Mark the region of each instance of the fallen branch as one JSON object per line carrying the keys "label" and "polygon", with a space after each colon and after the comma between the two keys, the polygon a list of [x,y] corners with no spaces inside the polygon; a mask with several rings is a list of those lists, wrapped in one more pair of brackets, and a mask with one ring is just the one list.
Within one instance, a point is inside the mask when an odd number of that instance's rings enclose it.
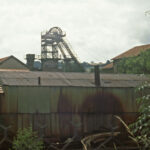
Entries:
{"label": "fallen branch", "polygon": [[87,147],[91,145],[91,142],[95,143],[92,141],[103,141],[107,138],[115,136],[117,136],[121,133],[119,132],[115,132],[111,133],[113,132],[109,132],[107,133],[101,133],[90,135],[82,139],[81,142],[83,146],[84,150],[87,150]]}

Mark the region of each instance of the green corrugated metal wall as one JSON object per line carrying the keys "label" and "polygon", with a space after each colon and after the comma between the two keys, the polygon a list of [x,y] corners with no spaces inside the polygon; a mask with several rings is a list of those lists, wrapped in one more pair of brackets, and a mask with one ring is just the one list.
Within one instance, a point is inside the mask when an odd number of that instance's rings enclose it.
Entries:
{"label": "green corrugated metal wall", "polygon": [[[100,126],[111,127],[112,117],[112,112],[106,112],[113,109],[111,108],[120,106],[122,108],[115,108],[115,114],[117,109],[120,115],[124,115],[126,120],[130,121],[135,116],[134,112],[137,112],[137,106],[135,102],[135,94],[133,88],[94,88],[72,87],[47,87],[37,86],[33,87],[19,86],[4,86],[5,95],[1,102],[1,113],[10,115],[14,115],[14,127],[11,129],[15,130],[20,127],[22,128],[31,125],[37,130],[39,130],[38,124],[46,124],[47,126],[44,130],[46,136],[55,136],[61,137],[72,136],[74,128],[78,128],[78,132],[84,133],[87,132],[91,132],[95,130],[98,130]],[[8,122],[13,118],[7,120],[7,124]],[[103,111],[99,110],[102,109]]]}

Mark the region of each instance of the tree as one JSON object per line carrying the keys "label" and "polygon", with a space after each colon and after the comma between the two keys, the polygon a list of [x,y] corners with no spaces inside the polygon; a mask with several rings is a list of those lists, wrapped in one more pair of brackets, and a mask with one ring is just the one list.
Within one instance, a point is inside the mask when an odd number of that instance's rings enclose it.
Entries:
{"label": "tree", "polygon": [[119,61],[117,65],[118,71],[120,73],[127,73],[142,74],[149,74],[150,72],[150,49],[146,50],[145,52],[141,52],[140,55],[134,57],[124,58]]}

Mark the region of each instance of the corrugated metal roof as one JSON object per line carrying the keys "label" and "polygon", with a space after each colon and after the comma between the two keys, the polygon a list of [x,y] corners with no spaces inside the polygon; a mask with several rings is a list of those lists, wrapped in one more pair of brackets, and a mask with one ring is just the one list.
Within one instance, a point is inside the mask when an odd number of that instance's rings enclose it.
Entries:
{"label": "corrugated metal roof", "polygon": [[24,69],[0,69],[0,73],[1,72],[5,71],[3,72],[7,71],[11,71],[12,73],[12,71],[16,72],[14,71],[19,72],[28,72],[30,70]]}
{"label": "corrugated metal roof", "polygon": [[127,57],[131,57],[139,55],[140,53],[146,51],[148,49],[150,49],[150,44],[146,44],[148,45],[135,46],[137,47],[132,48],[127,51],[126,51],[123,53],[111,59],[114,60]]}
{"label": "corrugated metal roof", "polygon": [[[19,86],[38,86],[38,77],[40,77],[41,81],[41,86],[71,86],[90,87],[95,87],[94,80],[94,74],[92,73],[73,73],[53,72],[30,72],[32,71],[27,72],[7,71],[3,71],[1,72],[0,73],[0,80],[2,84],[2,85]],[[148,80],[149,80],[149,78],[143,75],[135,75],[117,74],[102,74],[100,75],[101,81],[101,86],[104,87],[135,87],[139,85]]]}

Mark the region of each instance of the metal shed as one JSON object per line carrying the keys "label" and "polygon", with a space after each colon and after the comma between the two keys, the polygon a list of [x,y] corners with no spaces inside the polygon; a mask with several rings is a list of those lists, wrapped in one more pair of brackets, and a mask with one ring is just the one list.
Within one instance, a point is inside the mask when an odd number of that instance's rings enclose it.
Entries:
{"label": "metal shed", "polygon": [[0,116],[3,123],[8,125],[12,125],[11,131],[15,133],[18,128],[22,128],[26,127],[31,126],[36,130],[40,132],[42,127],[42,133],[45,137],[49,137],[62,138],[71,137],[75,134],[82,135],[87,133],[91,133],[99,131],[102,129],[110,129],[119,125],[116,119],[114,119],[113,115],[119,115],[128,123],[134,120],[137,114],[137,106],[135,100],[136,95],[134,91],[134,88],[146,81],[150,79],[143,75],[135,75],[113,74],[100,74],[100,80],[101,84],[99,87],[95,86],[94,81],[94,75],[91,73],[72,73],[50,72],[33,72],[29,71],[23,72],[19,71],[0,71],[0,83],[1,87],[0,91],[2,91],[0,94]]}

